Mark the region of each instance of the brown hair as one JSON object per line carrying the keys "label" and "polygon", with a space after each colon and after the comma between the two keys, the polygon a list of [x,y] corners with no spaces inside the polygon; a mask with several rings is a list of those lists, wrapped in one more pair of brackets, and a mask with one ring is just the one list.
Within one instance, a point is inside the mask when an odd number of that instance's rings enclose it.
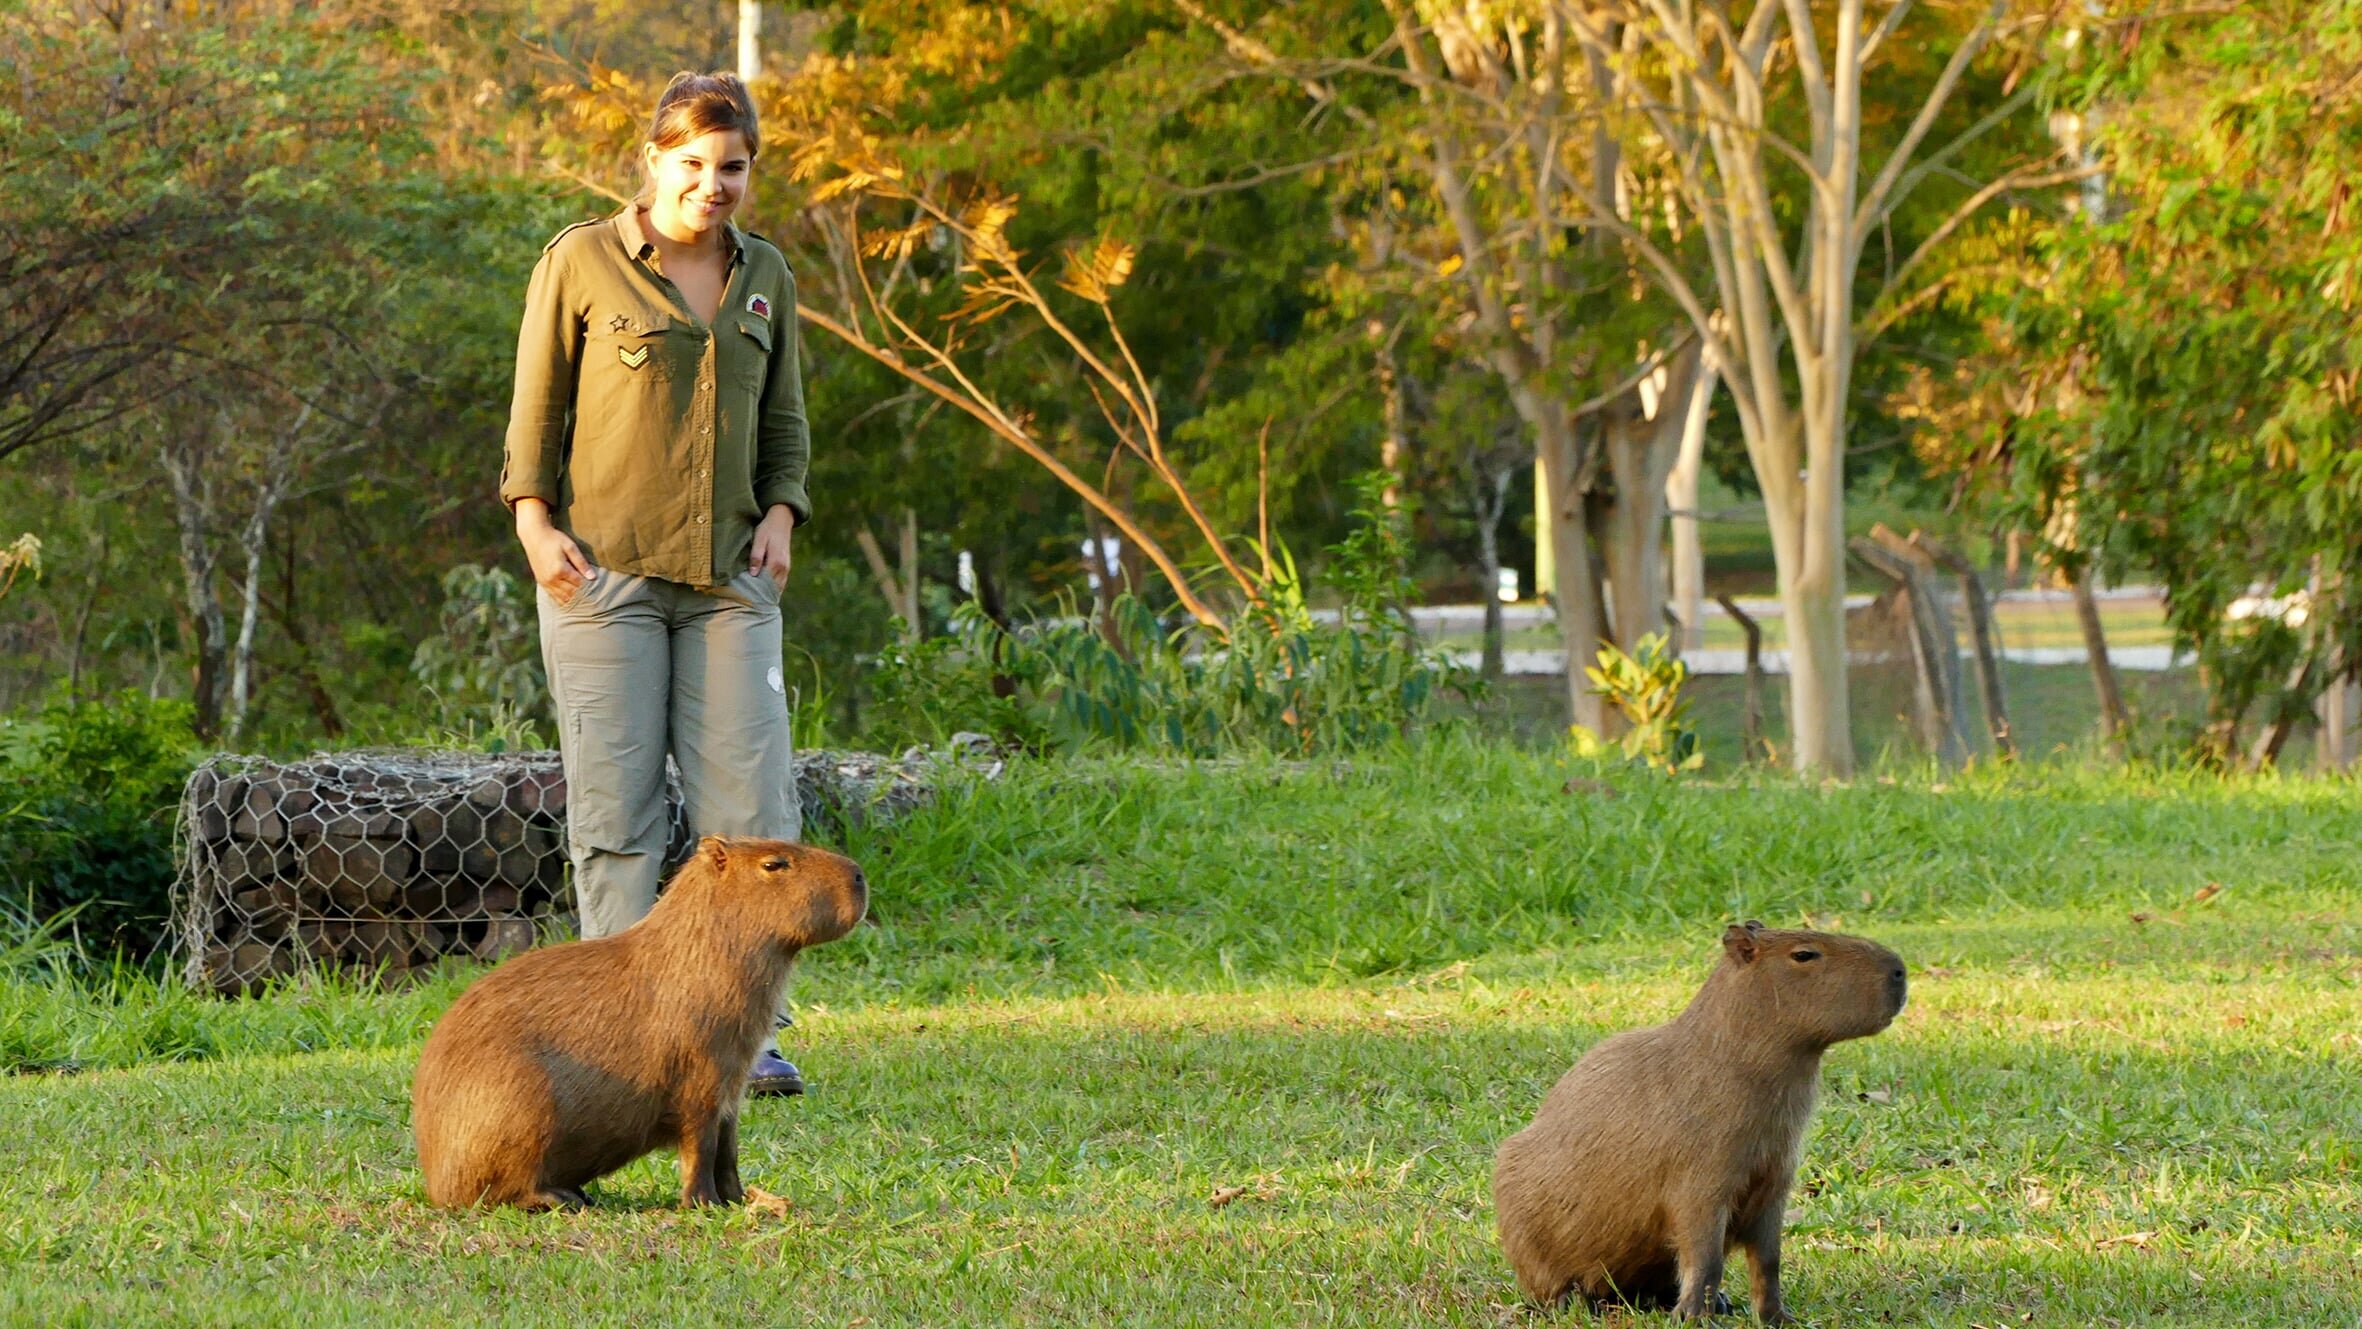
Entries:
{"label": "brown hair", "polygon": [[750,159],[760,152],[760,138],[755,108],[746,86],[735,73],[723,72],[701,75],[684,71],[673,76],[658,98],[647,139],[660,149],[669,149],[708,133],[734,129],[745,139]]}

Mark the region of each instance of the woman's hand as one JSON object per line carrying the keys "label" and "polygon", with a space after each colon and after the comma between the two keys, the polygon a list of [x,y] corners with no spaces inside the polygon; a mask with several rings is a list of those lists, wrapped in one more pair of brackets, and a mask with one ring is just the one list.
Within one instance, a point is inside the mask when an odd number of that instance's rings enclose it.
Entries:
{"label": "woman's hand", "polygon": [[539,498],[520,498],[515,505],[515,531],[525,551],[534,580],[561,607],[569,605],[581,588],[596,577],[596,571],[573,539],[554,525],[546,503]]}
{"label": "woman's hand", "polygon": [[785,504],[776,504],[771,507],[756,527],[750,557],[749,571],[770,576],[776,588],[783,590],[791,564],[792,532],[795,522],[793,510]]}

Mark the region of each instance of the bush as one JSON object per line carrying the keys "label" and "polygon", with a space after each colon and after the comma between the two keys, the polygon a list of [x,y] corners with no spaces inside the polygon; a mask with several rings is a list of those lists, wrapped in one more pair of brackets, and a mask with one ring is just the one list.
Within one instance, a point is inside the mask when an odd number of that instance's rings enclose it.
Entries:
{"label": "bush", "polygon": [[1409,618],[1405,513],[1380,506],[1371,490],[1356,533],[1331,549],[1330,579],[1345,601],[1332,615],[1314,613],[1294,561],[1283,548],[1268,563],[1265,599],[1238,612],[1225,637],[1211,639],[1193,624],[1170,630],[1146,603],[1128,594],[1117,596],[1105,625],[1074,614],[1005,631],[970,605],[954,614],[956,636],[884,655],[874,684],[879,712],[907,723],[920,739],[940,739],[953,729],[976,729],[1030,748],[1048,737],[1070,747],[1165,748],[1197,756],[1248,749],[1297,756],[1362,749],[1408,736],[1436,719],[1436,705],[1453,692],[1471,696],[1480,685],[1472,672],[1423,647]]}
{"label": "bush", "polygon": [[74,909],[73,928],[94,948],[150,953],[164,937],[174,876],[173,822],[182,787],[198,756],[189,704],[127,693],[112,699],[53,704],[29,718],[0,720],[0,866],[9,903],[34,920],[47,920]]}
{"label": "bush", "polygon": [[442,579],[444,598],[438,633],[417,643],[410,671],[436,701],[435,727],[430,735],[438,744],[497,751],[543,746],[534,719],[546,711],[547,689],[543,671],[532,588],[504,570],[471,565],[454,566]]}

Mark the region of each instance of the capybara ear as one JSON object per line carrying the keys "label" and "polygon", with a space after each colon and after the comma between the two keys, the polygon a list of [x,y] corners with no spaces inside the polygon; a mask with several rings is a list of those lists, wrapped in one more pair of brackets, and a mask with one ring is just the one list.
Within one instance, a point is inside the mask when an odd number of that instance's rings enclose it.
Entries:
{"label": "capybara ear", "polygon": [[728,860],[728,849],[727,842],[722,836],[706,836],[699,842],[698,853],[707,860],[711,868],[718,872],[726,868]]}
{"label": "capybara ear", "polygon": [[1722,940],[1726,954],[1737,963],[1744,964],[1752,963],[1758,953],[1758,934],[1762,928],[1760,923],[1751,921],[1743,925],[1734,925],[1726,928]]}

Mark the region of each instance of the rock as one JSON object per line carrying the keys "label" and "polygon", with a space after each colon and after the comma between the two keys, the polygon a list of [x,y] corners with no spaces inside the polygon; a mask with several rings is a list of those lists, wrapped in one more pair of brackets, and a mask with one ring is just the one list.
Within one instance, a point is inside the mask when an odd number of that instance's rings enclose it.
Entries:
{"label": "rock", "polygon": [[538,936],[535,926],[530,920],[518,918],[503,918],[490,921],[483,936],[471,949],[478,958],[490,961],[497,961],[509,955],[529,949],[536,943]]}

